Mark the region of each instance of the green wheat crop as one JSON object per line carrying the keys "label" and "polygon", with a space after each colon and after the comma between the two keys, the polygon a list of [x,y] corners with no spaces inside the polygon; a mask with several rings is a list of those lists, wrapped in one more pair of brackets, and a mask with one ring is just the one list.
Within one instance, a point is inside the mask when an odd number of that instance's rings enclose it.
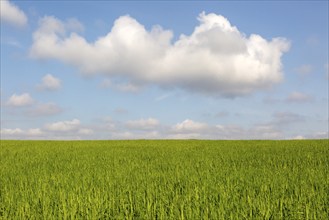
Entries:
{"label": "green wheat crop", "polygon": [[329,140],[276,141],[199,141],[195,140],[115,141],[6,141],[2,140],[0,152],[1,159],[0,172],[0,219],[14,219],[176,219],[317,219],[329,219]]}

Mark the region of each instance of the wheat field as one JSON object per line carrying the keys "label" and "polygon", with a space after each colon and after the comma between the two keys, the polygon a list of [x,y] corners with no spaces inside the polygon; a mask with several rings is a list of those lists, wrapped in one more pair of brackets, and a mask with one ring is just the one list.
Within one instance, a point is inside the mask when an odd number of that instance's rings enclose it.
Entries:
{"label": "wheat field", "polygon": [[196,140],[149,140],[103,141],[9,141],[1,140],[0,219],[9,219],[329,219],[329,149],[328,140],[270,141],[218,141]]}

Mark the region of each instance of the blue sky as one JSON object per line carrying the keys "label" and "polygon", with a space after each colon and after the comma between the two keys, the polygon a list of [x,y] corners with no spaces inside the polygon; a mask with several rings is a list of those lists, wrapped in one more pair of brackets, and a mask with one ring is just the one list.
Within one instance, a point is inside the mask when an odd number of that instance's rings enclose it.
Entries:
{"label": "blue sky", "polygon": [[209,139],[281,139],[328,138],[328,1],[236,1],[182,2],[164,1],[159,2],[139,1],[7,1],[1,1],[1,139],[140,139],[192,138]]}

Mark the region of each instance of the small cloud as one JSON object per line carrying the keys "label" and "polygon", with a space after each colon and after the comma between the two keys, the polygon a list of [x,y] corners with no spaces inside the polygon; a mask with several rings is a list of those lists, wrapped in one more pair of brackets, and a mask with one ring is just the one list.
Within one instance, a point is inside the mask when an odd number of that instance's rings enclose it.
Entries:
{"label": "small cloud", "polygon": [[292,92],[285,100],[286,102],[291,103],[298,103],[309,102],[313,101],[313,97],[309,95],[298,92]]}
{"label": "small cloud", "polygon": [[27,135],[32,136],[39,136],[43,134],[43,131],[39,128],[35,128],[33,129],[28,129],[27,131]]}
{"label": "small cloud", "polygon": [[19,128],[14,128],[16,129],[1,129],[1,135],[10,135],[8,136],[15,135],[19,135],[23,133],[23,130]]}
{"label": "small cloud", "polygon": [[57,78],[50,74],[46,74],[42,79],[42,83],[39,85],[38,86],[39,89],[44,90],[52,91],[57,90],[61,87],[61,80]]}
{"label": "small cloud", "polygon": [[15,128],[13,129],[1,129],[0,134],[1,134],[1,138],[6,139],[34,139],[37,137],[41,137],[44,133],[41,129],[37,128],[33,128],[25,130],[19,128]]}
{"label": "small cloud", "polygon": [[0,3],[0,12],[1,21],[6,22],[13,25],[18,27],[22,27],[26,25],[28,20],[27,17],[23,11],[19,9],[16,5],[12,3],[7,0],[1,0]]}
{"label": "small cloud", "polygon": [[23,107],[32,105],[35,102],[31,96],[27,93],[24,93],[20,95],[13,94],[9,99],[7,102],[7,105],[13,107]]}
{"label": "small cloud", "polygon": [[247,131],[240,126],[236,125],[210,125],[206,123],[201,122],[197,122],[190,119],[187,119],[182,122],[175,125],[170,129],[168,138],[181,138],[185,139],[187,138],[210,139],[238,139],[251,138],[253,134],[252,131]]}
{"label": "small cloud", "polygon": [[161,138],[161,134],[158,133],[160,132],[154,131],[143,131],[142,133],[126,131],[121,131],[123,132],[114,132],[112,133],[112,137],[115,139],[131,139],[129,140],[136,139],[159,139]]}
{"label": "small cloud", "polygon": [[196,122],[192,120],[188,119],[187,119],[182,122],[177,124],[174,126],[173,126],[172,130],[176,132],[182,133],[187,132],[205,132],[203,131],[208,130],[209,126],[206,123]]}
{"label": "small cloud", "polygon": [[305,137],[301,135],[298,135],[292,138],[292,139],[296,140],[300,140],[305,139]]}
{"label": "small cloud", "polygon": [[45,128],[50,131],[62,132],[66,132],[71,131],[78,130],[80,125],[80,121],[78,119],[74,119],[70,121],[61,121],[49,124],[46,125]]}
{"label": "small cloud", "polygon": [[295,67],[295,72],[301,76],[304,77],[311,74],[313,70],[313,67],[311,65],[307,64],[303,65],[302,65],[296,68]]}
{"label": "small cloud", "polygon": [[325,76],[328,81],[329,79],[329,63],[326,63],[324,66],[325,72]]}
{"label": "small cloud", "polygon": [[1,139],[32,139],[34,140],[39,139],[56,140],[54,139],[61,140],[68,140],[85,139],[96,138],[90,135],[94,135],[94,131],[92,128],[83,126],[81,125],[79,120],[75,119],[69,121],[60,121],[53,123],[44,125],[44,128],[31,128],[27,129],[15,128],[5,128],[0,130]]}

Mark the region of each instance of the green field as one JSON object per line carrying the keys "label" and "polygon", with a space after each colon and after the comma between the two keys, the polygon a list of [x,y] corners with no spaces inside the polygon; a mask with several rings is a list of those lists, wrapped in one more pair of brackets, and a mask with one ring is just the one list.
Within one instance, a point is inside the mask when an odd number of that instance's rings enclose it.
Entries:
{"label": "green field", "polygon": [[275,141],[210,141],[184,140],[92,141],[7,141],[1,140],[0,219],[150,219],[329,219],[329,151],[328,140]]}

